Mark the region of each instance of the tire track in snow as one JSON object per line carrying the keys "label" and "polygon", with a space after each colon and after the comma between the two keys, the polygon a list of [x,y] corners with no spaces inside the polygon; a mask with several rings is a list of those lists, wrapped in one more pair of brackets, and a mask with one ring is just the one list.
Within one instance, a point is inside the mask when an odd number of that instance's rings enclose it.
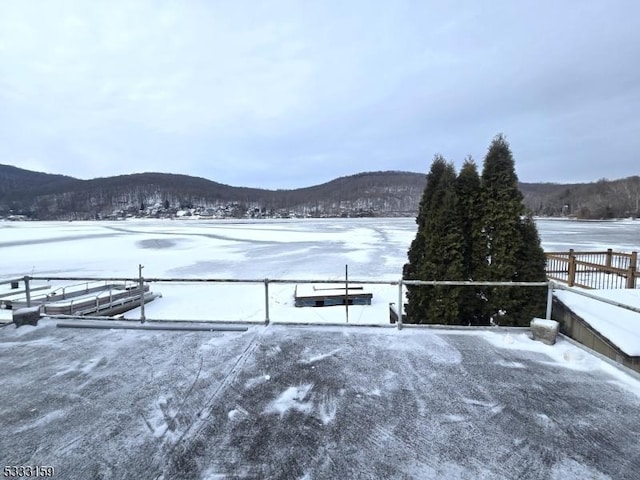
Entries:
{"label": "tire track in snow", "polygon": [[180,458],[188,454],[189,450],[195,450],[188,445],[193,442],[199,442],[199,434],[206,426],[209,420],[209,416],[214,408],[216,400],[221,393],[235,381],[247,361],[253,354],[259,344],[257,340],[259,333],[256,332],[251,339],[246,347],[215,389],[213,393],[206,401],[204,405],[196,414],[196,420],[188,426],[179,436],[174,442],[169,441],[165,447],[165,454],[159,463],[163,466],[158,469],[162,471],[154,477],[157,480],[164,478],[163,472],[167,471],[168,464],[174,462],[176,458]]}

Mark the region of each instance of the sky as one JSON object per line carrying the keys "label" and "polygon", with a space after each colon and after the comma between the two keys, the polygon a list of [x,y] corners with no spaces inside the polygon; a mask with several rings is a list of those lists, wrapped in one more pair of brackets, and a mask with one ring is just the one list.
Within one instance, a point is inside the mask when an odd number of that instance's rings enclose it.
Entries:
{"label": "sky", "polygon": [[431,1],[378,0],[296,1],[114,0],[70,1],[0,0],[0,164],[86,179],[139,172],[160,172],[193,175],[232,185],[276,189],[308,186],[364,171],[397,170],[427,173],[435,153],[459,165],[470,154],[480,166],[493,136],[503,132],[510,143],[521,182],[581,182],[640,175],[640,2],[633,0],[553,0]]}

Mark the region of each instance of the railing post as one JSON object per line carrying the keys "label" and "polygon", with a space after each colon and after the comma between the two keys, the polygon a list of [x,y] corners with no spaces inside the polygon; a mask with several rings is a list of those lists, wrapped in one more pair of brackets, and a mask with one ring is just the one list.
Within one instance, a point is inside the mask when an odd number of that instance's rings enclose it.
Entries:
{"label": "railing post", "polygon": [[[605,262],[605,266],[607,267],[611,267],[612,265],[612,250],[611,248],[607,249],[607,250]],[[609,273],[611,272],[606,272]]]}
{"label": "railing post", "polygon": [[626,288],[630,289],[634,289],[636,285],[636,275],[637,255],[637,251],[632,251],[629,266],[627,273],[626,284]]}
{"label": "railing post", "polygon": [[31,307],[31,299],[30,284],[30,280],[28,276],[25,276],[23,279],[25,286],[25,293],[26,297],[27,307]]}
{"label": "railing post", "polygon": [[572,249],[570,249],[568,263],[569,261],[568,268],[568,276],[567,283],[569,287],[575,286],[574,285],[575,281],[576,267],[576,259]]}
{"label": "railing post", "polygon": [[345,305],[346,323],[350,322],[349,321],[349,304],[348,285],[349,285],[348,278],[348,265],[345,265]]}
{"label": "railing post", "polygon": [[144,268],[140,263],[139,266],[139,282],[140,296],[141,318],[140,316],[141,323],[144,323],[146,319],[145,314],[144,290],[144,282],[142,274],[142,269]]}
{"label": "railing post", "polygon": [[397,327],[399,330],[402,329],[402,323],[403,307],[403,279],[401,278],[398,284],[399,285],[398,290],[398,306],[397,310],[398,314]]}
{"label": "railing post", "polygon": [[548,283],[547,301],[545,319],[550,320],[551,318],[552,311],[553,293],[553,284],[550,280]]}
{"label": "railing post", "polygon": [[266,277],[264,280],[265,292],[265,326],[268,326],[270,321],[269,312],[269,281]]}

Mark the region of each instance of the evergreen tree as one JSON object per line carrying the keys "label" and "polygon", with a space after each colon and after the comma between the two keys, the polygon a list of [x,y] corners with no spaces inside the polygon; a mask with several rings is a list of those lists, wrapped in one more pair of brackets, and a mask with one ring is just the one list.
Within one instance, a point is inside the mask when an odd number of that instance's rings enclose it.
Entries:
{"label": "evergreen tree", "polygon": [[[503,135],[497,135],[491,143],[483,165],[481,202],[483,207],[482,222],[483,229],[482,233],[483,239],[487,246],[487,260],[479,277],[491,281],[535,281],[545,278],[544,260],[540,263],[541,248],[535,225],[525,214],[523,197],[518,188],[518,180],[510,147]],[[519,325],[527,324],[531,320],[531,316],[525,317],[521,313],[534,311],[539,302],[539,297],[532,292],[525,293],[519,292],[517,287],[487,288],[487,314],[500,324]]]}
{"label": "evergreen tree", "polygon": [[[436,155],[427,178],[427,183],[421,200],[419,214],[417,219],[418,231],[408,253],[409,261],[403,271],[405,279],[427,280],[459,280],[464,278],[463,259],[463,241],[459,218],[459,209],[455,185],[456,175],[452,164],[446,162],[443,157]],[[458,323],[458,297],[460,292],[458,287],[430,286],[413,286],[408,288],[408,302],[407,313],[408,321],[412,323],[433,323],[454,324]]]}
{"label": "evergreen tree", "polygon": [[428,217],[433,206],[432,198],[436,187],[446,168],[446,162],[441,156],[435,155],[430,171],[427,175],[425,188],[419,204],[418,214],[416,220],[418,227],[416,236],[412,243],[408,252],[408,256],[409,262],[404,265],[403,272],[404,279],[417,279],[416,275],[418,266],[423,263],[425,254],[425,245],[424,233]]}
{"label": "evergreen tree", "polygon": [[[544,255],[535,224],[531,216],[526,215],[510,148],[504,137],[498,134],[491,144],[485,159],[481,179],[473,160],[467,158],[457,178],[453,166],[438,155],[434,158],[420,204],[417,222],[418,230],[408,253],[409,261],[403,268],[404,279],[427,280],[544,281],[546,277]],[[470,325],[486,325],[491,317],[502,325],[526,325],[534,316],[543,314],[546,297],[544,288],[528,287],[504,287],[496,288],[428,286],[409,286],[408,291],[407,319],[413,323],[436,323]]]}
{"label": "evergreen tree", "polygon": [[[544,251],[541,246],[535,222],[531,215],[527,214],[520,223],[520,234],[522,241],[519,249],[516,253],[516,281],[526,281],[531,282],[546,281],[545,258]],[[513,324],[527,324],[533,317],[540,316],[545,312],[547,287],[523,287],[521,288],[513,288],[512,318],[518,320]]]}
{"label": "evergreen tree", "polygon": [[[472,158],[468,157],[465,161],[456,180],[456,190],[458,198],[459,218],[463,240],[463,279],[468,280],[479,280],[487,257],[486,244],[483,240],[482,233],[482,206],[480,202],[481,182],[476,165]],[[460,304],[460,323],[466,325],[482,325],[487,324],[488,320],[484,314],[484,289],[479,287],[465,287],[461,289]]]}

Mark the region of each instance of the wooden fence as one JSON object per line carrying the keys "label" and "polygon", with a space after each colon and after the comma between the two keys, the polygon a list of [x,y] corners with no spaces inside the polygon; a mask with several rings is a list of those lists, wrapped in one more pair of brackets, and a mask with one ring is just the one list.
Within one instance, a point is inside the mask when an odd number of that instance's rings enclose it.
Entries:
{"label": "wooden fence", "polygon": [[640,273],[637,252],[626,253],[622,252],[615,252],[610,249],[602,251],[576,252],[571,248],[568,252],[546,252],[546,272],[549,279],[565,282],[569,286],[574,286],[592,289],[606,289],[627,288],[632,289],[640,287],[638,280]]}

